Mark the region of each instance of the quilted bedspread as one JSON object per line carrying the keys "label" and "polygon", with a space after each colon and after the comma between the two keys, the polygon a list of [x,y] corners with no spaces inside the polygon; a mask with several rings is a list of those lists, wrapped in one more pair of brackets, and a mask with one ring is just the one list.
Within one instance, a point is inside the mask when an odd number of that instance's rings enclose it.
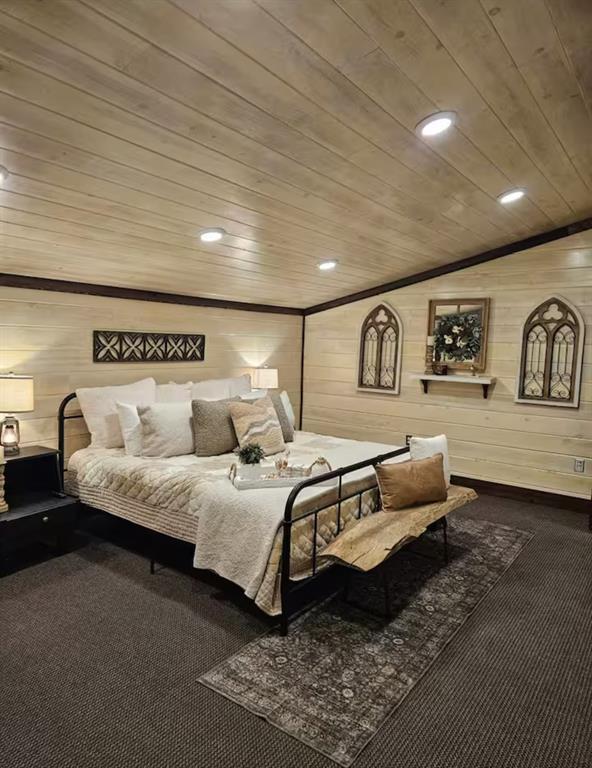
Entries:
{"label": "quilted bedspread", "polygon": [[[211,457],[188,456],[160,459],[126,456],[123,449],[94,449],[90,447],[74,453],[70,461],[66,480],[69,492],[77,494],[84,503],[131,520],[144,526],[196,544],[194,567],[210,569],[240,585],[262,610],[274,616],[281,610],[279,584],[282,538],[281,524],[290,488],[264,489],[238,491],[227,477],[229,467],[237,459],[233,454]],[[395,446],[297,432],[294,443],[289,444],[291,459],[296,463],[310,464],[319,456],[326,457],[334,468],[362,460],[392,450]],[[313,522],[311,516],[296,523],[292,530],[291,553],[292,577],[302,578],[310,574],[313,545]],[[347,483],[347,490],[362,490],[362,515],[374,511],[377,503],[376,490],[370,488],[374,475],[372,468],[356,472]],[[331,505],[319,515],[317,533],[317,553],[333,539],[337,532],[337,506]],[[294,510],[294,517],[319,504],[320,497],[329,506],[335,497],[335,489],[324,487],[303,492]],[[358,514],[358,496],[341,504],[340,517],[341,530],[354,523]]]}

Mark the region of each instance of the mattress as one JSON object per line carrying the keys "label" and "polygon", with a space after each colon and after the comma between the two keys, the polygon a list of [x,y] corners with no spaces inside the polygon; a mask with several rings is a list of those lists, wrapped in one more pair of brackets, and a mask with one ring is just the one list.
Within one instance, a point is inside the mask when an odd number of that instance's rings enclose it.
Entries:
{"label": "mattress", "polygon": [[[126,456],[123,449],[100,449],[89,447],[77,452],[71,457],[66,475],[66,488],[84,503],[156,531],[197,545],[194,563],[197,567],[209,568],[240,585],[262,610],[274,616],[281,610],[279,582],[282,538],[281,521],[289,489],[263,489],[255,491],[236,491],[226,476],[236,457],[233,453],[212,457],[183,456],[163,459]],[[361,494],[341,504],[340,509],[330,503],[336,489],[316,488],[303,493],[294,509],[294,517],[324,504],[330,505],[319,514],[316,534],[317,552],[333,540],[338,531],[337,518],[342,530],[355,522],[359,514],[367,515],[378,507],[372,467],[358,472],[344,485],[348,492],[360,490]],[[321,456],[326,457],[334,469],[393,450],[396,446],[356,441],[296,431],[294,442],[289,444],[291,461],[308,464]],[[291,576],[297,580],[311,574],[314,529],[312,516],[293,524],[291,545]]]}

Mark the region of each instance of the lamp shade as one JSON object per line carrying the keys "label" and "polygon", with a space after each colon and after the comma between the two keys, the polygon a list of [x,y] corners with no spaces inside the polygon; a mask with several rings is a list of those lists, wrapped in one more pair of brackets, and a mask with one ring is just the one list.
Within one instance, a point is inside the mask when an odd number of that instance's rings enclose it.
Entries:
{"label": "lamp shade", "polygon": [[14,413],[29,412],[34,410],[34,384],[32,376],[11,374],[0,374],[0,412],[5,413]]}
{"label": "lamp shade", "polygon": [[276,389],[278,386],[278,370],[275,368],[257,368],[253,370],[253,375],[252,379],[254,388],[259,389]]}

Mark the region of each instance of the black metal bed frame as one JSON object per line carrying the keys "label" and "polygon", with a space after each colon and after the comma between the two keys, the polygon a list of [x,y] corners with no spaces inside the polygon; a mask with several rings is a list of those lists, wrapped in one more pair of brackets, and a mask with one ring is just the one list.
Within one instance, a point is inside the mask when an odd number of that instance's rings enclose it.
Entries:
{"label": "black metal bed frame", "polygon": [[[293,487],[286,502],[282,524],[282,550],[280,568],[280,590],[281,598],[280,631],[283,636],[287,635],[290,620],[294,617],[292,609],[294,595],[309,584],[319,574],[317,546],[318,518],[319,514],[327,509],[336,508],[336,536],[341,530],[341,515],[342,503],[357,496],[358,500],[357,520],[362,517],[363,495],[377,488],[377,481],[363,482],[363,486],[352,492],[345,488],[342,480],[345,476],[366,468],[375,466],[389,459],[409,453],[409,447],[403,447],[368,459],[308,478]],[[291,563],[292,526],[307,517],[314,517],[313,524],[311,564],[311,575],[297,580],[292,578]],[[305,490],[333,479],[337,480],[336,486],[327,487],[330,500],[301,514],[294,515],[294,508],[300,494]],[[62,482],[64,477],[65,424],[67,420],[83,418],[81,413],[66,415],[66,406],[77,397],[74,392],[64,398],[60,404],[58,412],[58,437],[59,459]],[[150,571],[154,574],[154,558],[151,558]],[[327,563],[323,565],[323,572],[332,566]]]}

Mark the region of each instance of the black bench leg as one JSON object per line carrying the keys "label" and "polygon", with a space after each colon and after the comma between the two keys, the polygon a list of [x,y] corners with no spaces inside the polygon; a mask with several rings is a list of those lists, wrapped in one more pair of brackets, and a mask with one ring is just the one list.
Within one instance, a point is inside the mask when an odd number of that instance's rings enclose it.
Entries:
{"label": "black bench leg", "polygon": [[445,516],[442,520],[443,541],[444,543],[444,561],[446,565],[449,563],[448,551],[447,528],[447,520]]}
{"label": "black bench leg", "polygon": [[287,613],[282,609],[280,620],[280,634],[283,638],[288,635],[288,625],[289,623]]}
{"label": "black bench leg", "polygon": [[388,569],[383,567],[382,583],[384,595],[384,615],[385,619],[390,621],[392,617],[391,612],[390,593],[388,579]]}

